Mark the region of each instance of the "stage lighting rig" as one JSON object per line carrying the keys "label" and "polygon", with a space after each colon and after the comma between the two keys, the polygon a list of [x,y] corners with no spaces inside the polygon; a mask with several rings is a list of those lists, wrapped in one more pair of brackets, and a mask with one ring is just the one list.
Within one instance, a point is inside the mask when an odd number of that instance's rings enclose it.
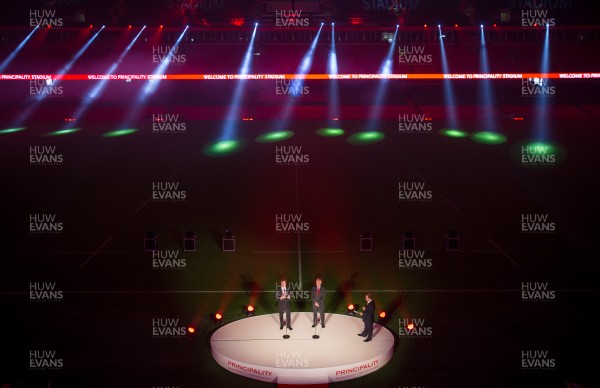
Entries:
{"label": "stage lighting rig", "polygon": [[250,305],[246,306],[243,306],[243,311],[246,317],[251,317],[255,315],[255,310],[254,306]]}
{"label": "stage lighting rig", "polygon": [[383,32],[382,35],[382,40],[384,41],[388,41],[388,43],[392,43],[393,42],[395,33],[393,32]]}
{"label": "stage lighting rig", "polygon": [[218,325],[222,324],[223,320],[223,316],[221,313],[217,312],[218,313],[211,313],[210,316],[210,321]]}
{"label": "stage lighting rig", "polygon": [[357,312],[355,311],[358,309],[359,305],[349,304],[347,307],[347,315],[353,316],[356,315]]}

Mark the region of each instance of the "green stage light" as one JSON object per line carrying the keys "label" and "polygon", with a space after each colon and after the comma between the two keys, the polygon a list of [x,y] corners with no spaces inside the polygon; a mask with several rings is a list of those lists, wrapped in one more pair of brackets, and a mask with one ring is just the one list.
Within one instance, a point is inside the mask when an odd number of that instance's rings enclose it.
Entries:
{"label": "green stage light", "polygon": [[26,127],[19,127],[17,128],[11,128],[0,130],[0,134],[6,134],[18,132],[22,131],[26,129]]}
{"label": "green stage light", "polygon": [[537,141],[531,143],[525,144],[525,147],[527,147],[530,154],[545,155],[552,154],[556,154],[557,150],[555,146],[553,144]]}
{"label": "green stage light", "polygon": [[367,131],[365,132],[360,132],[352,135],[347,139],[348,143],[355,145],[368,145],[376,143],[381,141],[385,138],[385,134],[381,132],[377,131]]}
{"label": "green stage light", "polygon": [[539,170],[546,170],[555,168],[565,163],[567,156],[567,151],[562,145],[554,141],[542,140],[537,140],[528,139],[514,144],[512,148],[511,153],[515,161],[523,167]]}
{"label": "green stage light", "polygon": [[102,134],[102,137],[117,137],[129,135],[138,131],[138,130],[134,128],[131,128],[127,129],[121,129],[108,132]]}
{"label": "green stage light", "polygon": [[480,131],[482,132],[476,132],[471,135],[471,139],[476,142],[484,144],[489,144],[493,145],[497,144],[501,144],[507,141],[507,137],[505,135],[495,132]]}
{"label": "green stage light", "polygon": [[342,136],[345,132],[343,129],[339,128],[323,128],[316,131],[317,134],[324,137],[335,137]]}
{"label": "green stage light", "polygon": [[464,138],[469,136],[468,132],[463,130],[458,129],[454,129],[444,128],[446,129],[441,129],[439,132],[444,136],[454,138]]}
{"label": "green stage light", "polygon": [[72,128],[70,129],[64,129],[51,132],[48,133],[43,136],[49,137],[65,135],[77,132],[81,130],[81,128]]}
{"label": "green stage light", "polygon": [[210,144],[205,147],[203,151],[205,155],[217,157],[220,156],[226,156],[236,152],[240,150],[243,146],[243,142],[239,140],[222,140]]}
{"label": "green stage light", "polygon": [[261,143],[272,143],[282,141],[290,138],[294,136],[294,133],[291,131],[277,131],[273,132],[270,132],[262,134],[255,138],[255,141]]}

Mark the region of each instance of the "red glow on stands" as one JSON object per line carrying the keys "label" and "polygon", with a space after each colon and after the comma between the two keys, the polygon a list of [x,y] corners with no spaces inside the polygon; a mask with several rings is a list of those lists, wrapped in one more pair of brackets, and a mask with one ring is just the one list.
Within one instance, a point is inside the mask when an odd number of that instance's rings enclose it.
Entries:
{"label": "red glow on stands", "polygon": [[232,25],[239,27],[240,27],[245,24],[245,18],[232,18],[230,21]]}
{"label": "red glow on stands", "polygon": [[432,121],[432,118],[430,117],[425,117],[424,120],[427,121]]}
{"label": "red glow on stands", "polygon": [[161,24],[159,28],[162,29],[163,29],[163,25]]}
{"label": "red glow on stands", "polygon": [[129,24],[128,29],[131,29],[132,27],[132,25],[130,25]]}
{"label": "red glow on stands", "polygon": [[190,333],[195,333],[195,328],[190,326],[190,327],[187,328],[187,331]]}
{"label": "red glow on stands", "polygon": [[359,17],[354,17],[350,18],[350,23],[353,25],[361,25],[363,22],[363,18]]}
{"label": "red glow on stands", "polygon": [[73,122],[77,120],[74,118],[65,118],[64,121],[67,122]]}
{"label": "red glow on stands", "polygon": [[497,27],[497,23],[496,25],[494,22],[493,27]]}
{"label": "red glow on stands", "polygon": [[380,312],[379,317],[383,319],[384,318],[386,317],[386,313],[387,312],[384,311]]}
{"label": "red glow on stands", "polygon": [[408,331],[409,330],[413,330],[415,326],[413,323],[409,323],[407,326]]}
{"label": "red glow on stands", "polygon": [[246,121],[253,121],[253,118],[251,117],[245,117],[241,120]]}
{"label": "red glow on stands", "polygon": [[424,24],[423,27],[426,28],[429,26],[426,24]]}
{"label": "red glow on stands", "polygon": [[522,117],[514,117],[513,120],[516,121],[522,121],[525,119]]}
{"label": "red glow on stands", "polygon": [[338,121],[340,119],[336,117],[335,117],[331,119],[334,121]]}
{"label": "red glow on stands", "polygon": [[90,29],[94,27],[93,26],[91,23],[89,26]]}
{"label": "red glow on stands", "polygon": [[454,27],[457,28],[458,28],[458,24],[454,24]]}

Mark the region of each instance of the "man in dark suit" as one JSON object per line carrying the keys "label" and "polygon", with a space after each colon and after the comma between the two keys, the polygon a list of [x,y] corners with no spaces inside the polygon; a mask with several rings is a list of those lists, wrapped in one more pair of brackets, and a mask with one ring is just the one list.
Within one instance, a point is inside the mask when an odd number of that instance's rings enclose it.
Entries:
{"label": "man in dark suit", "polygon": [[365,295],[366,304],[363,308],[363,310],[360,314],[364,323],[364,329],[362,333],[358,334],[358,336],[367,337],[363,342],[368,342],[372,340],[374,319],[375,319],[375,304],[370,293]]}
{"label": "man in dark suit", "polygon": [[324,302],[325,298],[326,290],[322,285],[322,280],[319,276],[315,282],[315,286],[312,287],[311,296],[312,301],[313,321],[313,329],[317,324],[317,312],[321,313],[320,314],[320,319],[322,328],[325,328],[324,311]]}
{"label": "man in dark suit", "polygon": [[283,314],[286,313],[286,317],[287,327],[289,330],[293,330],[291,326],[291,318],[290,307],[291,303],[290,298],[290,290],[287,289],[287,284],[286,280],[281,280],[279,289],[277,289],[276,294],[276,298],[278,302],[278,307],[280,322],[280,330],[283,329],[284,323]]}

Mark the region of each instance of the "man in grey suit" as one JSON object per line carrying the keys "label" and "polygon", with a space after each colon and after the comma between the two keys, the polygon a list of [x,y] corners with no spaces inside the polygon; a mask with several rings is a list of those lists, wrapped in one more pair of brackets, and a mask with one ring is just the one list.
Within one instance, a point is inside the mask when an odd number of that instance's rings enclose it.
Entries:
{"label": "man in grey suit", "polygon": [[322,280],[319,276],[315,282],[315,286],[312,287],[311,296],[312,301],[313,321],[313,329],[317,324],[317,312],[321,313],[320,314],[320,319],[322,328],[325,328],[324,311],[325,307],[324,302],[325,298],[326,290],[322,285]]}
{"label": "man in grey suit", "polygon": [[288,330],[293,330],[291,326],[291,318],[290,307],[291,303],[290,298],[290,290],[287,289],[287,284],[286,280],[281,280],[279,289],[277,289],[276,294],[276,298],[278,302],[278,307],[280,322],[280,330],[283,329],[284,321],[283,314],[286,313],[286,320]]}

